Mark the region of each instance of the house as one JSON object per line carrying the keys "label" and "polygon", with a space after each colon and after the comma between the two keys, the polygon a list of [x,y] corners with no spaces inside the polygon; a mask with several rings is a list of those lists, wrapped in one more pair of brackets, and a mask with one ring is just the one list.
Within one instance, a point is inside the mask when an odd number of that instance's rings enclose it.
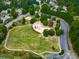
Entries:
{"label": "house", "polygon": [[57,9],[59,6],[55,3],[50,1],[49,4],[55,9]]}
{"label": "house", "polygon": [[23,14],[22,13],[22,9],[16,9],[16,13],[19,15]]}
{"label": "house", "polygon": [[11,18],[9,15],[4,15],[6,16],[1,16],[1,21],[2,19],[3,23],[7,20]]}
{"label": "house", "polygon": [[7,15],[8,13],[8,11],[6,10],[2,10],[1,13],[1,15]]}
{"label": "house", "polygon": [[10,10],[11,12],[11,9],[6,9],[8,10],[3,10],[2,9],[0,18],[4,24],[5,21],[9,21],[10,18],[11,20],[11,17],[9,13]]}

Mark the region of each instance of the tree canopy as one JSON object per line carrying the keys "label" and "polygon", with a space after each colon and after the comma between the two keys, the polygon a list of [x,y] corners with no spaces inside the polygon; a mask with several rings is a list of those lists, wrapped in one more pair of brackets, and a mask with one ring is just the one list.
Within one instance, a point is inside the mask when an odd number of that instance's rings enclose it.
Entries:
{"label": "tree canopy", "polygon": [[14,19],[17,18],[18,14],[16,13],[15,8],[12,8],[11,12],[11,16],[12,15]]}
{"label": "tree canopy", "polygon": [[0,26],[0,44],[1,44],[3,40],[4,40],[7,33],[7,30],[5,26],[1,25]]}
{"label": "tree canopy", "polygon": [[42,14],[40,20],[43,24],[43,25],[47,26],[48,24],[48,15],[46,14]]}
{"label": "tree canopy", "polygon": [[51,12],[50,6],[46,4],[43,4],[41,8],[42,8],[41,11],[43,13],[50,14]]}
{"label": "tree canopy", "polygon": [[78,55],[79,57],[79,20],[76,20],[72,22],[70,30],[70,36],[72,45],[74,50]]}

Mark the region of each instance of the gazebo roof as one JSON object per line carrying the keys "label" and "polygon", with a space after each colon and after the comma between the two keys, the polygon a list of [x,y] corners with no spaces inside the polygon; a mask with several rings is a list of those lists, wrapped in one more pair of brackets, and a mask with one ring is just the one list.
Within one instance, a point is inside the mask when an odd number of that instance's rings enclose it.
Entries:
{"label": "gazebo roof", "polygon": [[31,20],[32,18],[32,16],[28,16],[24,18],[27,20]]}

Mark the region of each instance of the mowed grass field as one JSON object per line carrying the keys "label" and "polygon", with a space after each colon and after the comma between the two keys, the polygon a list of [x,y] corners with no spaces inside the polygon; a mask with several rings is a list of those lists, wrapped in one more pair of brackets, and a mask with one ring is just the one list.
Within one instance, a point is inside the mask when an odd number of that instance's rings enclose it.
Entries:
{"label": "mowed grass field", "polygon": [[31,25],[24,25],[22,26],[18,26],[14,28],[9,32],[9,36],[7,42],[7,47],[11,49],[22,49],[31,50],[37,53],[41,53],[47,51],[52,52],[53,51],[52,46],[54,46],[56,51],[59,51],[58,41],[54,41],[54,42],[48,39],[43,38],[41,35],[41,34],[38,33],[33,30]]}

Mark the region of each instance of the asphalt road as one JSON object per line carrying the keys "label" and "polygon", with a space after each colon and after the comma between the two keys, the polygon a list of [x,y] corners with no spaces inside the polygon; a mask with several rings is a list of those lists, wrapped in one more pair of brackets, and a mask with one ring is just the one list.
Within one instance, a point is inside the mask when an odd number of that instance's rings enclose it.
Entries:
{"label": "asphalt road", "polygon": [[61,28],[64,30],[64,34],[60,36],[60,41],[61,49],[65,51],[66,53],[69,49],[68,48],[68,28],[69,28],[67,24],[64,20],[61,20],[60,23]]}
{"label": "asphalt road", "polygon": [[68,38],[68,28],[69,28],[67,24],[64,20],[61,20],[60,23],[61,28],[64,30],[64,34],[60,36],[60,43],[61,49],[63,49],[65,51],[65,55],[61,56],[57,53],[53,53],[46,56],[48,57],[45,59],[52,59],[53,57],[57,57],[59,59],[71,59],[71,57],[67,54],[66,53],[69,51],[68,46],[68,42],[67,44]]}

